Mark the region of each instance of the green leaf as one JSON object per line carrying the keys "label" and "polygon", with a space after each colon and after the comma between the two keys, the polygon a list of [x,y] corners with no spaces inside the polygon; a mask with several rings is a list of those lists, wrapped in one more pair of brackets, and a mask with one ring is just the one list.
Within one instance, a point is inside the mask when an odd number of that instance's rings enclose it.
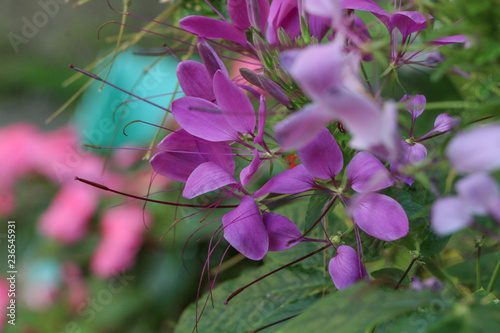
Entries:
{"label": "green leaf", "polygon": [[324,332],[347,333],[357,333],[372,327],[376,324],[384,322],[415,310],[420,307],[425,305],[436,299],[436,295],[427,291],[418,293],[411,291],[384,291],[366,283],[359,283],[345,290],[329,295],[309,308],[297,317],[291,320],[283,327],[276,332],[281,333]]}
{"label": "green leaf", "polygon": [[[333,288],[330,277],[326,278],[321,270],[306,270],[301,267],[292,267],[276,273],[258,282],[242,292],[230,301],[227,306],[222,303],[233,292],[238,289],[280,266],[273,263],[268,263],[258,269],[245,271],[239,278],[224,283],[213,290],[213,309],[210,300],[198,325],[198,332],[228,332],[232,333],[245,332],[264,326],[301,312],[320,299],[323,293]],[[192,332],[195,326],[196,308],[194,303],[184,311],[176,328],[175,333]],[[199,315],[207,296],[206,294],[200,297]]]}

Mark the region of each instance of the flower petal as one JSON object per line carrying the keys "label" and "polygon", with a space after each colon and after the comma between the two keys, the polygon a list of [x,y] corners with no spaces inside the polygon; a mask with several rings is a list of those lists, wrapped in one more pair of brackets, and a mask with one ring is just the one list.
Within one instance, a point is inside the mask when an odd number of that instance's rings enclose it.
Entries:
{"label": "flower petal", "polygon": [[191,199],[195,197],[215,190],[225,186],[238,183],[229,173],[220,166],[212,162],[206,162],[199,165],[191,174],[186,182],[186,185],[183,192],[183,197],[187,199]]}
{"label": "flower petal", "polygon": [[354,201],[353,206],[349,207],[356,223],[363,231],[372,236],[381,240],[388,241],[392,241],[406,236],[409,231],[409,224],[407,216],[404,210],[398,202],[391,198],[385,195],[374,193],[366,193],[361,195],[360,199]]}
{"label": "flower petal", "polygon": [[343,164],[343,155],[335,139],[328,129],[323,128],[313,140],[303,147],[297,150],[299,158],[310,173],[315,177],[322,179],[330,179],[335,177],[342,170]]}
{"label": "flower petal", "polygon": [[277,140],[280,144],[283,151],[286,151],[302,147],[303,146],[315,138],[324,126],[335,119],[332,114],[317,104],[312,103],[307,105],[299,111],[294,113],[282,121],[275,125],[275,131]]}
{"label": "flower petal", "polygon": [[403,103],[406,102],[405,106],[404,106],[407,111],[412,115],[412,122],[414,123],[416,119],[417,118],[422,114],[425,108],[426,104],[426,99],[424,95],[407,95],[405,94],[401,100],[400,99],[399,103]]}
{"label": "flower petal", "polygon": [[200,154],[206,162],[212,162],[220,166],[230,174],[233,175],[235,171],[235,166],[234,155],[231,148],[227,142],[220,142],[216,143],[202,140],[198,139],[196,142],[196,146]]}
{"label": "flower petal", "polygon": [[431,209],[431,226],[434,232],[439,235],[446,235],[451,234],[463,228],[472,223],[472,219],[463,202],[460,198],[452,196],[448,196],[439,199],[435,201]]}
{"label": "flower petal", "polygon": [[195,136],[209,141],[216,142],[234,140],[238,138],[238,134],[234,128],[228,124],[224,116],[219,110],[218,106],[201,98],[191,97],[183,97],[176,100],[172,103],[172,114],[181,127],[191,134]]}
{"label": "flower petal", "polygon": [[389,172],[379,159],[367,152],[358,152],[352,159],[347,167],[346,172],[347,177],[350,182],[353,189],[358,192],[371,192],[376,191],[395,185],[395,181]]}
{"label": "flower petal", "polygon": [[165,151],[157,153],[150,161],[154,171],[164,176],[173,180],[185,183],[190,175],[200,164],[205,162],[205,159],[198,153],[198,149],[194,137],[181,128],[179,130],[170,134],[161,141],[157,147]]}
{"label": "flower petal", "polygon": [[259,151],[258,149],[254,149],[254,157],[252,161],[247,167],[243,168],[240,174],[240,181],[243,186],[246,186],[260,166],[265,162],[260,160]]}
{"label": "flower petal", "polygon": [[479,171],[490,171],[500,169],[500,124],[494,124],[481,127],[477,127],[471,130],[456,135],[449,143],[446,150],[446,154],[451,163],[456,170],[461,173],[467,173]]}
{"label": "flower petal", "polygon": [[433,23],[433,18],[430,14],[426,15],[417,11],[402,11],[391,14],[391,22],[394,27],[398,28],[402,35],[403,41],[411,34],[415,32],[420,31],[425,29]]}
{"label": "flower petal", "polygon": [[249,134],[253,134],[255,130],[256,120],[256,116],[252,104],[249,99],[242,90],[237,87],[229,78],[225,76],[222,72],[218,71],[214,76],[213,81],[214,91],[219,108],[227,122],[236,130],[241,133]]}
{"label": "flower petal", "polygon": [[260,197],[268,193],[291,194],[301,193],[312,189],[315,184],[315,179],[307,170],[304,165],[298,165],[297,167],[287,170],[286,170],[275,176],[270,180],[260,189],[254,193],[253,197]]}
{"label": "flower petal", "polygon": [[229,16],[234,26],[235,26],[239,29],[244,30],[248,30],[250,25],[248,13],[247,6],[244,2],[246,0],[227,0],[227,8]]}
{"label": "flower petal", "polygon": [[295,246],[298,242],[289,242],[301,237],[301,233],[296,225],[286,217],[275,213],[263,213],[263,220],[268,233],[269,241],[269,251],[279,251],[287,249]]}
{"label": "flower petal", "polygon": [[451,44],[456,43],[465,43],[467,42],[467,38],[463,35],[455,35],[453,36],[449,36],[436,39],[430,42],[432,43],[429,44],[439,46]]}
{"label": "flower petal", "polygon": [[414,178],[408,175],[403,174],[400,170],[404,166],[418,162],[425,159],[427,155],[427,151],[424,145],[419,143],[415,143],[412,145],[407,142],[403,140],[401,141],[402,151],[401,159],[390,164],[390,169],[398,180],[402,181],[410,186],[414,183]]}
{"label": "flower petal", "polygon": [[222,220],[224,228],[224,238],[238,251],[246,257],[253,260],[260,260],[264,257],[268,250],[269,244],[269,238],[258,207],[253,198],[249,196],[245,196],[238,207],[223,216]]}
{"label": "flower petal", "polygon": [[198,97],[212,102],[215,98],[212,86],[212,81],[204,65],[196,61],[191,60],[181,61],[177,67],[177,76],[183,92],[186,96]]}
{"label": "flower petal", "polygon": [[[207,71],[212,79],[217,70],[221,70],[223,74],[227,77],[229,76],[227,69],[224,64],[215,51],[206,41],[202,40],[198,45],[199,54],[202,59]],[[213,99],[209,100],[212,101]]]}
{"label": "flower petal", "polygon": [[359,280],[364,279],[368,275],[365,268],[361,262],[357,253],[352,247],[346,245],[342,245],[338,247],[336,256],[331,259],[329,265],[329,272],[332,278],[334,284],[337,289],[342,290],[347,288]]}
{"label": "flower petal", "polygon": [[456,190],[463,202],[470,210],[473,214],[482,215],[487,215],[493,202],[499,197],[499,191],[497,183],[491,176],[484,172],[477,172],[466,177],[457,182],[455,186]]}
{"label": "flower petal", "polygon": [[420,138],[420,140],[430,135],[431,134],[438,132],[444,132],[449,131],[456,127],[460,124],[460,120],[452,117],[445,113],[442,113],[436,117],[434,124],[434,128],[426,134]]}
{"label": "flower petal", "polygon": [[235,26],[229,23],[215,19],[202,16],[188,16],[178,21],[180,27],[196,35],[209,39],[225,39],[246,46],[247,40],[246,34]]}

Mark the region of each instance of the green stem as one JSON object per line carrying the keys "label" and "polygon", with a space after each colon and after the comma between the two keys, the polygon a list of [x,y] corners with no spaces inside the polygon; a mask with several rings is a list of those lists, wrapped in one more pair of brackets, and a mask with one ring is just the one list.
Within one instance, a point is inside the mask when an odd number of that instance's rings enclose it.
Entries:
{"label": "green stem", "polygon": [[476,290],[479,290],[481,287],[481,277],[480,268],[480,264],[481,246],[478,246],[477,249],[478,249],[477,252],[476,271]]}
{"label": "green stem", "polygon": [[500,260],[498,261],[492,276],[489,282],[487,290],[490,294],[493,290],[495,285],[498,278],[500,274]]}

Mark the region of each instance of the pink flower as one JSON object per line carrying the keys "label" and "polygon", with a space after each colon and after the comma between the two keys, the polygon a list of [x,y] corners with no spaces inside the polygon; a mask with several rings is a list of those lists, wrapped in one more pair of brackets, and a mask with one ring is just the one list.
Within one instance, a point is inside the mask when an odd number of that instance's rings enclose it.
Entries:
{"label": "pink flower", "polygon": [[100,277],[104,278],[108,278],[132,267],[143,240],[144,233],[152,218],[139,207],[135,206],[119,206],[104,213],[101,220],[101,226],[102,238],[91,260],[91,270]]}

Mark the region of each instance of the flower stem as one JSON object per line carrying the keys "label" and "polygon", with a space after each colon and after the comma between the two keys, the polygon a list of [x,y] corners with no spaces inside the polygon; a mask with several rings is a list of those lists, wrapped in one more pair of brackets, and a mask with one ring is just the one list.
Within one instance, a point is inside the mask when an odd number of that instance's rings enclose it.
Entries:
{"label": "flower stem", "polygon": [[500,274],[500,260],[498,261],[492,276],[489,282],[487,289],[487,290],[490,294],[493,290],[497,280]]}
{"label": "flower stem", "polygon": [[400,286],[404,279],[408,274],[414,264],[418,259],[419,258],[417,258],[412,259],[412,260],[402,276],[394,288],[394,290],[397,290]]}

